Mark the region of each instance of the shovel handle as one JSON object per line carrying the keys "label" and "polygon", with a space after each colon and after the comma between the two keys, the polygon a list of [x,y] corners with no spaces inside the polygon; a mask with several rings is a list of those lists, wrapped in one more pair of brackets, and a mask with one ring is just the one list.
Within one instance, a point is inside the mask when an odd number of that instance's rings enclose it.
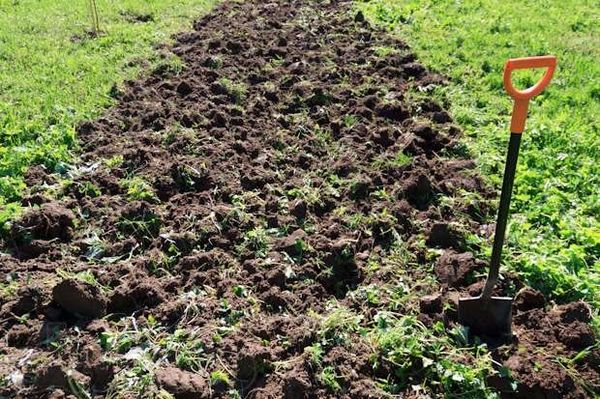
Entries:
{"label": "shovel handle", "polygon": [[[555,56],[539,56],[507,60],[504,71],[504,85],[506,90],[514,100],[511,128],[511,132],[504,174],[493,245],[489,273],[484,287],[481,296],[485,304],[491,297],[493,289],[497,282],[499,275],[500,261],[510,207],[511,198],[521,139],[521,134],[524,130],[529,100],[540,93],[550,82],[554,73],[557,60]],[[544,75],[534,86],[523,90],[516,89],[512,83],[512,72],[517,69],[529,69],[531,68],[546,68]]]}
{"label": "shovel handle", "polygon": [[[504,86],[509,95],[514,99],[514,103],[511,124],[511,133],[521,134],[524,130],[529,100],[542,92],[552,79],[558,59],[554,56],[536,56],[532,57],[510,59],[506,62],[504,72]],[[520,90],[515,88],[512,81],[512,71],[519,69],[532,69],[535,68],[547,68],[541,79],[534,85],[526,89]]]}
{"label": "shovel handle", "polygon": [[521,134],[516,133],[512,133],[510,138],[503,179],[500,202],[498,212],[495,231],[491,258],[489,272],[481,297],[486,302],[491,298],[493,289],[497,282],[499,277],[499,273],[501,256],[505,235],[510,207],[511,198],[517,163],[521,139]]}

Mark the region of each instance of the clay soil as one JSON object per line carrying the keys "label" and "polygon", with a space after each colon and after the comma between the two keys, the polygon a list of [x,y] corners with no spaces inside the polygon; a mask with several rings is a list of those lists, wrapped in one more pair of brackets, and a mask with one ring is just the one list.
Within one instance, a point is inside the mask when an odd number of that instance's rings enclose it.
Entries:
{"label": "clay soil", "polygon": [[[460,131],[444,108],[422,95],[445,79],[422,68],[406,45],[370,24],[346,2],[280,1],[226,2],[195,23],[194,30],[177,36],[171,51],[184,61],[181,69],[166,64],[143,79],[113,90],[118,103],[101,117],[78,126],[81,159],[68,184],[36,167],[28,175],[31,194],[23,202],[31,207],[13,226],[0,267],[8,288],[0,293],[0,397],[61,398],[91,392],[93,397],[134,397],[134,385],[148,388],[140,397],[157,397],[159,388],[179,398],[239,397],[248,398],[387,398],[380,381],[397,382],[402,397],[420,397],[411,386],[426,383],[417,369],[404,387],[394,372],[395,365],[380,359],[360,329],[346,331],[346,340],[329,339],[319,366],[305,349],[325,339],[322,322],[334,303],[360,316],[360,327],[373,326],[378,310],[392,310],[397,314],[414,314],[427,327],[441,321],[448,329],[455,327],[457,296],[479,293],[486,263],[475,257],[469,235],[489,236],[495,191],[486,186],[459,141]],[[555,305],[511,276],[505,276],[498,293],[518,294],[514,310],[514,340],[490,346],[497,369],[510,370],[518,392],[500,374],[487,380],[504,398],[587,398],[600,388],[600,354],[596,348],[568,362],[596,341],[589,324],[591,310],[583,302]],[[142,350],[162,347],[163,353],[134,378]],[[390,265],[383,260],[401,243],[405,255]],[[333,389],[322,376],[325,366],[334,371],[339,389]],[[397,301],[392,293],[403,280],[406,298]],[[364,300],[365,287],[381,292],[377,300]],[[219,369],[230,377],[215,378]]]}

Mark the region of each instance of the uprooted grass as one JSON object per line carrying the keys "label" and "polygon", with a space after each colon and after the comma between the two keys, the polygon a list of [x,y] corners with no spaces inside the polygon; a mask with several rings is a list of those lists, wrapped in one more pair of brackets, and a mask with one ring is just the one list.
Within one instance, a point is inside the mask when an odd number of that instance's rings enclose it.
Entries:
{"label": "uprooted grass", "polygon": [[[597,62],[600,52],[600,26],[596,22],[600,17],[600,12],[593,2],[560,1],[544,2],[539,0],[530,2],[488,0],[475,2],[396,0],[378,0],[358,3],[358,7],[371,19],[401,34],[415,50],[419,59],[432,69],[437,70],[451,78],[450,85],[425,93],[414,93],[415,96],[433,96],[450,108],[456,121],[466,130],[469,146],[485,174],[499,187],[502,174],[508,136],[508,123],[511,105],[502,85],[502,70],[505,60],[509,58],[555,53],[559,59],[559,66],[552,85],[532,102],[517,173],[505,261],[514,270],[522,274],[529,283],[554,299],[565,301],[584,298],[598,308],[600,303],[600,232],[597,217],[600,211],[600,169],[597,149],[600,145],[600,66]],[[533,85],[540,74],[527,72],[516,76],[520,87]]]}
{"label": "uprooted grass", "polygon": [[[130,0],[121,1],[107,0],[98,3],[101,32],[95,35],[88,32],[89,20],[86,2],[25,0],[16,2],[0,2],[0,60],[0,128],[0,226],[20,211],[18,203],[25,188],[23,176],[30,165],[43,164],[52,172],[65,172],[72,157],[71,151],[76,145],[74,126],[79,121],[92,118],[113,101],[110,93],[118,91],[118,86],[123,80],[134,77],[144,68],[177,66],[178,61],[157,53],[153,46],[168,41],[171,33],[180,30],[194,18],[205,12],[215,4],[215,0],[152,1]],[[153,18],[132,19],[130,15],[149,15]]]}
{"label": "uprooted grass", "polygon": [[324,354],[333,346],[356,345],[355,339],[363,340],[371,349],[370,362],[373,368],[388,376],[379,380],[379,387],[392,394],[404,392],[409,386],[423,395],[440,395],[446,397],[496,398],[498,396],[486,385],[486,379],[497,372],[492,366],[493,361],[485,345],[467,347],[466,330],[460,326],[447,333],[442,322],[434,324],[433,328],[428,328],[419,321],[415,315],[380,310],[371,321],[364,322],[362,316],[332,301],[329,313],[316,317],[320,319],[320,327],[317,341],[304,349],[316,371],[317,380],[332,393],[344,392],[343,379],[337,376],[335,366],[324,362]]}

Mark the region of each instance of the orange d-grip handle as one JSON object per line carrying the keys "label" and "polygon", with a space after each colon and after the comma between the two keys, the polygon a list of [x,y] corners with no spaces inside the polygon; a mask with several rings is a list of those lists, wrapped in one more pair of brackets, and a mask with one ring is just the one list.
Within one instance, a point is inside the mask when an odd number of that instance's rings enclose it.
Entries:
{"label": "orange d-grip handle", "polygon": [[[545,87],[549,84],[553,76],[558,59],[554,56],[537,56],[535,57],[530,57],[514,59],[510,59],[506,62],[504,72],[504,87],[509,94],[514,100],[513,111],[511,123],[511,133],[522,133],[524,130],[528,107],[529,100],[543,91]],[[519,90],[514,87],[512,83],[512,72],[517,69],[529,69],[531,68],[546,68],[546,71],[541,79],[533,86],[523,90]]]}

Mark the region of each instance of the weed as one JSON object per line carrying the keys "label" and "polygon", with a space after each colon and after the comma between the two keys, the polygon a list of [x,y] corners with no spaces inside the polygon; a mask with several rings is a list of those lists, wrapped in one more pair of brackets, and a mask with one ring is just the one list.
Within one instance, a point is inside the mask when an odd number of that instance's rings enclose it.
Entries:
{"label": "weed", "polygon": [[165,355],[170,360],[179,368],[186,370],[198,371],[206,362],[207,356],[205,352],[205,346],[203,342],[197,338],[194,334],[184,330],[179,329],[170,334],[165,335],[157,341],[157,346],[162,349]]}
{"label": "weed", "polygon": [[398,50],[392,47],[386,46],[380,46],[374,48],[374,53],[379,57],[386,57],[390,55],[398,53]]}
{"label": "weed", "polygon": [[238,251],[242,251],[247,250],[253,251],[257,257],[263,258],[266,256],[268,249],[268,232],[262,225],[248,231],[244,235],[242,244],[238,247]]}
{"label": "weed", "polygon": [[222,67],[223,63],[223,61],[221,57],[217,56],[209,56],[205,62],[205,66],[211,69],[218,69]]}
{"label": "weed", "polygon": [[304,351],[309,357],[310,362],[313,366],[320,367],[321,364],[323,360],[324,351],[320,343],[314,343],[313,345],[305,347]]}
{"label": "weed", "polygon": [[235,103],[239,105],[243,103],[246,97],[247,93],[247,88],[244,84],[240,83],[236,83],[227,78],[222,78],[218,81],[224,88],[230,96],[231,96]]}
{"label": "weed", "polygon": [[88,9],[90,14],[91,26],[92,32],[94,36],[98,35],[100,31],[99,24],[99,18],[97,9],[96,0],[88,0]]}
{"label": "weed", "polygon": [[209,379],[211,387],[222,386],[229,386],[231,385],[231,381],[229,376],[228,373],[222,370],[216,370],[212,372],[211,371]]}
{"label": "weed", "polygon": [[346,127],[349,128],[350,128],[355,125],[358,121],[358,116],[354,115],[345,115],[343,118],[343,122]]}
{"label": "weed", "polygon": [[[393,365],[395,372],[392,383],[387,388],[404,389],[416,378],[430,385],[426,387],[432,393],[443,393],[447,398],[467,392],[471,393],[471,397],[490,398],[496,397],[486,385],[485,377],[494,373],[490,357],[481,346],[474,350],[477,356],[474,360],[469,360],[473,355],[464,350],[458,349],[444,332],[444,326],[440,323],[435,324],[433,329],[429,329],[422,324],[413,316],[402,316],[398,318],[386,314],[384,318],[385,323],[379,323],[378,328],[373,331],[371,337],[375,346],[385,361],[389,362]],[[374,367],[380,367],[379,360],[374,358]]]}
{"label": "weed", "polygon": [[79,381],[72,376],[73,372],[72,370],[68,370],[67,375],[67,381],[71,392],[76,398],[81,399],[91,399],[92,397],[87,388],[82,385]]}
{"label": "weed", "polygon": [[[153,317],[149,315],[146,325],[140,326],[131,319],[131,325],[126,325],[121,331],[108,331],[100,334],[100,344],[105,351],[125,354],[125,358],[134,359],[138,362],[124,377],[138,379],[137,370],[140,366],[146,370],[153,369],[155,363],[165,360],[172,363],[182,369],[197,372],[208,364],[209,356],[205,351],[205,346],[195,330],[190,331],[178,329],[171,333],[163,326],[159,325]],[[143,379],[140,385],[145,385]]]}
{"label": "weed", "polygon": [[304,185],[290,189],[286,192],[286,196],[290,199],[302,199],[309,205],[323,205],[323,197],[328,196],[334,197],[336,198],[340,196],[340,192],[335,186],[335,182],[332,183],[331,179],[335,179],[334,175],[329,175],[328,180],[318,187],[311,181],[310,177],[306,177],[304,181]]}
{"label": "weed", "polygon": [[124,161],[124,157],[121,155],[116,155],[112,157],[105,160],[104,162],[107,167],[107,168],[111,169],[119,167]]}
{"label": "weed", "polygon": [[233,293],[238,297],[246,297],[247,295],[247,291],[245,287],[241,285],[237,285],[233,287]]}
{"label": "weed", "polygon": [[93,198],[100,196],[102,193],[99,187],[88,181],[85,182],[81,184],[79,184],[77,190],[81,195]]}
{"label": "weed", "polygon": [[181,298],[186,302],[186,306],[183,312],[182,319],[182,323],[192,324],[194,320],[202,316],[202,312],[204,307],[204,301],[207,296],[207,292],[201,289],[196,287],[187,292],[181,294]]}
{"label": "weed", "polygon": [[118,371],[108,386],[106,394],[106,399],[123,399],[133,397],[165,397],[157,386],[154,380],[154,373],[156,366],[147,350],[144,350],[132,360],[133,365],[123,368]]}
{"label": "weed", "polygon": [[121,181],[121,186],[127,190],[126,195],[129,200],[144,200],[150,202],[154,202],[158,200],[153,188],[150,184],[140,177],[134,176],[127,179]]}
{"label": "weed", "polygon": [[385,188],[383,187],[377,190],[376,190],[370,194],[371,196],[377,200],[382,201],[392,201],[393,199],[393,195],[387,192]]}
{"label": "weed", "polygon": [[154,73],[163,75],[176,76],[180,74],[183,70],[184,66],[183,61],[179,57],[174,54],[168,54],[167,56],[163,56],[157,63],[154,68]]}
{"label": "weed", "polygon": [[244,310],[237,310],[231,307],[227,299],[221,299],[219,311],[221,320],[222,320],[227,332],[231,331],[233,329],[230,327],[235,327],[240,320],[245,316]]}
{"label": "weed", "polygon": [[358,288],[350,293],[350,297],[359,300],[366,302],[368,305],[375,306],[379,305],[381,301],[380,297],[382,292],[382,287],[372,284],[371,285],[358,287]]}
{"label": "weed", "polygon": [[559,364],[572,379],[588,393],[593,398],[596,392],[594,386],[588,381],[581,374],[576,367],[577,363],[584,359],[592,354],[594,349],[598,348],[600,344],[596,343],[595,345],[585,348],[570,358],[561,357],[557,357],[554,361]]}
{"label": "weed", "polygon": [[118,224],[119,233],[127,235],[132,235],[145,240],[150,240],[158,235],[162,224],[160,217],[150,209],[143,209],[140,214],[121,216],[117,224]]}
{"label": "weed", "polygon": [[72,272],[59,268],[56,270],[56,274],[63,279],[76,279],[98,288],[105,292],[110,292],[110,287],[105,286],[99,283],[94,274],[90,270],[86,270],[76,273]]}
{"label": "weed", "polygon": [[333,302],[328,305],[329,310],[326,315],[321,317],[320,326],[318,334],[321,338],[321,343],[326,346],[331,345],[343,345],[349,341],[350,334],[359,330],[362,316],[354,313],[347,308],[334,302]]}
{"label": "weed", "polygon": [[411,164],[413,160],[412,156],[408,155],[401,151],[397,152],[392,159],[388,158],[385,154],[374,159],[372,165],[374,169],[381,170],[399,168],[407,166]]}
{"label": "weed", "polygon": [[203,163],[194,167],[180,163],[173,172],[173,177],[177,184],[184,190],[189,191],[201,190],[207,187],[209,176],[206,164]]}
{"label": "weed", "polygon": [[174,124],[165,129],[163,135],[163,143],[167,145],[171,145],[178,139],[185,138],[192,142],[195,137],[194,130],[190,128],[186,128],[182,126],[178,123],[174,123]]}
{"label": "weed", "polygon": [[14,274],[10,273],[12,274],[8,274],[6,280],[0,282],[0,297],[7,298],[11,297],[15,294],[18,289],[20,285],[17,279],[18,277],[16,273]]}
{"label": "weed", "polygon": [[336,373],[335,368],[331,366],[326,366],[321,372],[318,376],[318,380],[329,390],[334,393],[338,393],[342,391],[342,387],[338,381],[340,378]]}

